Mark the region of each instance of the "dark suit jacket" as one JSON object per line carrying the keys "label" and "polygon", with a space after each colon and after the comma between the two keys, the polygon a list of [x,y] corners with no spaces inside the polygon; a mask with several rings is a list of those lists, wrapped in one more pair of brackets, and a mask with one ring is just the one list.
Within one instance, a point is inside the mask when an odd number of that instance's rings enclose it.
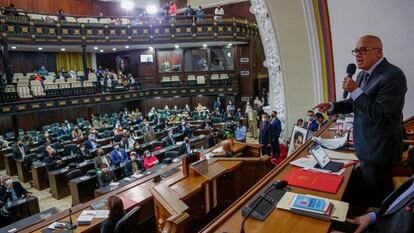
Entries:
{"label": "dark suit jacket", "polygon": [[[180,145],[179,152],[180,155],[187,154],[187,148],[185,143],[183,143]],[[191,146],[190,144],[190,148],[193,148]]]}
{"label": "dark suit jacket", "polygon": [[[22,159],[22,157],[23,157],[21,152],[17,145],[14,145],[12,151],[13,157],[15,160]],[[26,155],[28,155],[30,152],[29,147],[27,145],[23,145],[23,149],[24,149]]]}
{"label": "dark suit jacket", "polygon": [[266,145],[271,144],[271,125],[268,121],[268,123],[262,127],[262,125],[261,125],[259,133],[259,143],[268,146]]}
{"label": "dark suit jacket", "polygon": [[56,170],[61,167],[63,167],[62,163],[61,165],[57,165],[56,161],[58,160],[62,160],[63,159],[59,156],[57,155],[53,157],[49,156],[45,158],[45,162],[46,168],[48,172],[51,171]]}
{"label": "dark suit jacket", "polygon": [[[16,194],[17,198],[21,198],[26,196],[28,193],[28,191],[23,187],[19,181],[13,181],[13,188]],[[9,199],[12,200],[12,193],[10,192],[6,192],[7,193],[6,202],[8,198]]]}
{"label": "dark suit jacket", "polygon": [[[392,165],[400,162],[402,153],[402,124],[403,120],[402,111],[404,104],[405,94],[407,90],[406,78],[403,72],[397,67],[391,64],[385,58],[373,71],[366,85],[362,89],[365,91],[354,101],[350,98],[346,100],[334,103],[334,108],[332,113],[347,113],[354,112],[354,120],[353,129],[356,154],[361,161],[372,164],[379,165]],[[357,83],[361,86],[363,72],[360,72],[357,77]]]}
{"label": "dark suit jacket", "polygon": [[282,130],[281,123],[279,119],[277,117],[275,120],[271,121],[271,139],[272,143],[277,142],[280,136],[280,134]]}
{"label": "dark suit jacket", "polygon": [[398,204],[387,212],[389,207],[400,195],[412,185],[414,179],[414,175],[406,182],[389,195],[383,202],[380,209],[377,213],[377,220],[374,229],[374,233],[409,233],[414,232],[414,192],[410,194]]}
{"label": "dark suit jacket", "polygon": [[[128,162],[124,167],[124,172],[126,177],[133,175],[132,166],[133,161],[129,161]],[[136,163],[138,170],[143,171],[145,171],[145,167],[144,166],[143,161],[139,160],[135,160],[134,162]]]}
{"label": "dark suit jacket", "polygon": [[[94,160],[95,166],[98,169],[100,169],[100,164],[102,163],[102,159],[101,156],[96,156]],[[112,162],[110,156],[106,154],[104,155],[108,162],[111,163]],[[110,165],[112,164],[108,164]]]}

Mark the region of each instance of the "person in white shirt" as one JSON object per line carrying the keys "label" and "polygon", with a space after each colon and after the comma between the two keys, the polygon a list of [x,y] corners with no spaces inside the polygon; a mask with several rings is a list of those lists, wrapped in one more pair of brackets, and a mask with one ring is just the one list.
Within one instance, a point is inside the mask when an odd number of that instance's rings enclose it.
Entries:
{"label": "person in white shirt", "polygon": [[224,14],[224,10],[219,3],[215,9],[214,14],[215,14],[214,19],[215,21],[220,22],[222,18],[222,17]]}

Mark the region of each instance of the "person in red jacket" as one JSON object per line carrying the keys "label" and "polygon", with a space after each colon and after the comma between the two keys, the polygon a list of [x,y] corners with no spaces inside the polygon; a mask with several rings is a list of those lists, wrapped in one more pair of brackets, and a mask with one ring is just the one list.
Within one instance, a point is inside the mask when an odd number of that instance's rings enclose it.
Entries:
{"label": "person in red jacket", "polygon": [[158,159],[154,156],[152,154],[150,151],[146,150],[145,152],[144,150],[144,155],[145,157],[144,162],[144,166],[146,170],[153,167],[159,163]]}
{"label": "person in red jacket", "polygon": [[[177,8],[176,4],[172,1],[170,1],[169,8],[169,12],[168,10],[170,17],[175,17],[177,13]],[[174,19],[170,19],[172,20],[173,23],[174,21]]]}

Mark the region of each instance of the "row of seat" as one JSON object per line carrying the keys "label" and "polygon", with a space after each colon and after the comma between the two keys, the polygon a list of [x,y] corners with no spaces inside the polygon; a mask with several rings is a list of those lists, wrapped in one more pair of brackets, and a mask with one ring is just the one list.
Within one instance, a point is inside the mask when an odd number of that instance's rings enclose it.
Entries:
{"label": "row of seat", "polygon": [[[162,87],[176,87],[181,85],[181,81],[179,76],[173,76],[171,77],[167,76],[163,76],[160,82]],[[229,77],[228,74],[212,74],[210,78],[210,84],[213,85],[225,85],[229,83],[230,83]],[[202,75],[194,76],[196,75],[188,75],[186,81],[187,85],[193,86],[198,85],[205,85],[206,83],[206,77]]]}
{"label": "row of seat", "polygon": [[[30,77],[34,75],[34,73],[26,73],[26,75],[25,75],[22,73],[14,73],[13,76],[13,83],[16,83],[21,80],[30,80]],[[45,76],[45,78],[53,78],[53,80],[56,76],[56,73],[54,72],[49,72],[48,75]],[[84,76],[84,71],[77,71],[76,74],[77,76],[82,77]]]}
{"label": "row of seat", "polygon": [[[87,17],[77,18],[70,16],[65,16],[65,21],[69,23],[81,23],[102,24],[110,24],[115,22],[110,18],[101,18]],[[27,14],[28,16],[31,20],[44,21],[52,20],[54,21],[58,21],[58,17],[54,15],[33,14]],[[126,25],[131,24],[131,20],[126,18],[119,18],[119,23],[123,25]]]}

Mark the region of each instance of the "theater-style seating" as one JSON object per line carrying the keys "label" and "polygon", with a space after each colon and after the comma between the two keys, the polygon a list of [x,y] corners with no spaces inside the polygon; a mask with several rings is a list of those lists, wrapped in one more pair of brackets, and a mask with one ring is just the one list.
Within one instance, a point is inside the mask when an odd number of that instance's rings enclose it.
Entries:
{"label": "theater-style seating", "polygon": [[227,74],[220,74],[220,83],[225,85],[229,84],[229,78]]}
{"label": "theater-style seating", "polygon": [[171,80],[170,82],[172,87],[177,87],[181,86],[181,82],[179,76],[173,76],[172,75]]}
{"label": "theater-style seating", "polygon": [[197,85],[201,86],[199,85],[205,85],[205,76],[200,75],[198,76],[197,77]]}
{"label": "theater-style seating", "polygon": [[40,81],[36,80],[32,80],[31,82],[30,80],[31,93],[32,91],[33,97],[42,97],[46,96],[45,91],[44,93],[44,89]]}
{"label": "theater-style seating", "polygon": [[220,84],[220,79],[218,74],[212,74],[210,80],[210,84],[215,86]]}
{"label": "theater-style seating", "polygon": [[187,78],[187,85],[190,86],[195,86],[197,83],[196,76],[194,75],[188,75]]}
{"label": "theater-style seating", "polygon": [[17,95],[16,87],[13,85],[7,85],[4,89],[4,91],[0,91],[0,96],[2,101],[13,101],[18,99],[18,93]]}
{"label": "theater-style seating", "polygon": [[171,85],[171,81],[170,77],[166,76],[165,76],[163,77],[162,78],[161,83],[161,87],[170,87]]}
{"label": "theater-style seating", "polygon": [[26,86],[17,86],[17,92],[20,99],[26,99],[34,97],[32,96],[29,88],[27,84]]}

